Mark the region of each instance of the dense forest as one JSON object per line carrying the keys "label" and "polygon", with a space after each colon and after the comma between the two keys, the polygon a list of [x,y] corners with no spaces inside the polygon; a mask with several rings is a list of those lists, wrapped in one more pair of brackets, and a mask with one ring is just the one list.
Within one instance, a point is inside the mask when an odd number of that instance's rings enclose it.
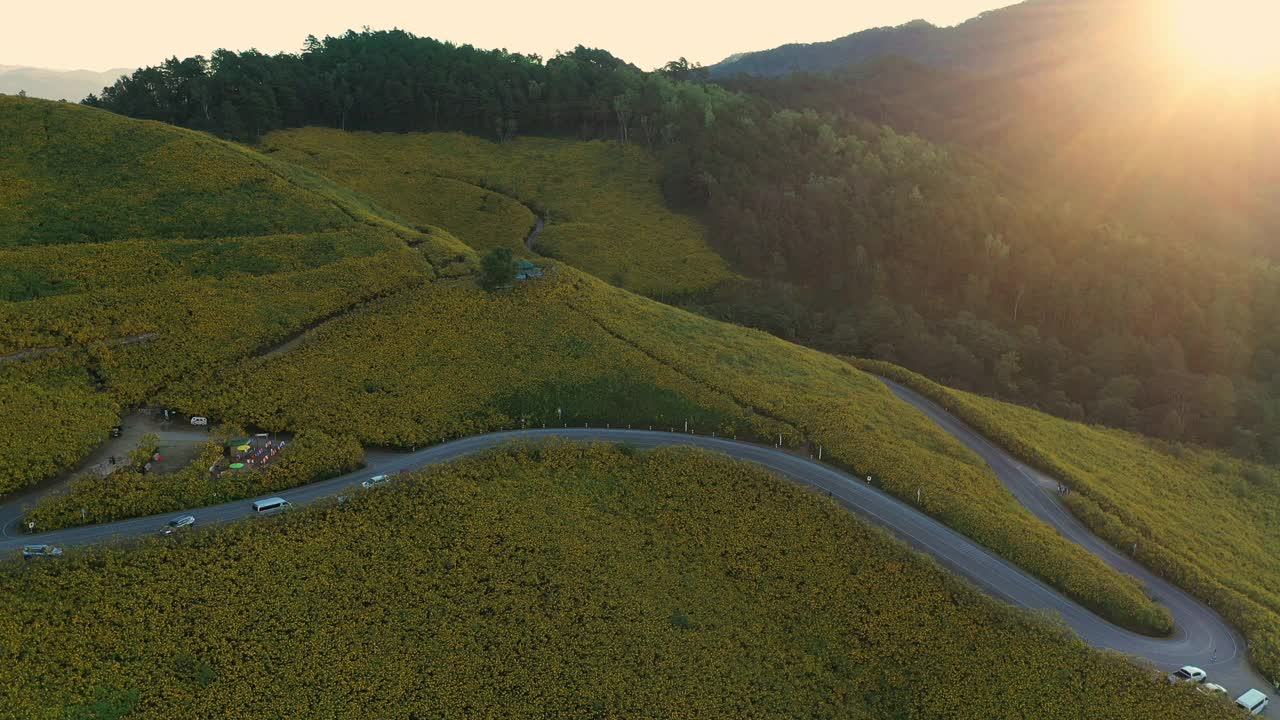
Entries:
{"label": "dense forest", "polygon": [[1023,183],[995,163],[875,124],[840,107],[793,110],[783,98],[812,98],[812,93],[784,91],[788,82],[813,82],[802,77],[778,80],[765,99],[743,84],[734,92],[708,82],[705,70],[679,60],[648,74],[600,50],[582,48],[546,59],[452,45],[400,32],[363,32],[309,41],[302,53],[271,56],[223,51],[140,70],[85,102],[133,116],[158,119],[249,141],[274,128],[315,124],[348,129],[469,131],[500,142],[522,132],[620,140],[645,145],[664,158],[667,200],[707,219],[716,248],[754,279],[698,299],[702,310],[829,350],[893,360],[945,382],[1039,407],[1065,417],[1096,421],[1165,438],[1223,445],[1243,455],[1280,461],[1280,333],[1271,321],[1280,309],[1280,270],[1245,253],[1220,253],[1193,238],[1153,237]]}
{"label": "dense forest", "polygon": [[1280,338],[1272,320],[1280,309],[1280,271],[1270,265],[1194,245],[1155,242],[1116,225],[1098,224],[1062,205],[1038,202],[1031,193],[1011,193],[978,167],[921,140],[857,121],[842,122],[815,114],[781,110],[766,121],[724,126],[695,148],[693,164],[713,179],[706,211],[716,244],[748,273],[761,279],[769,300],[755,288],[732,290],[710,304],[719,314],[835,351],[894,360],[946,382],[1033,404],[1065,417],[1094,420],[1171,439],[1186,439],[1231,446],[1243,454],[1276,457],[1280,415]]}
{"label": "dense forest", "polygon": [[208,57],[172,58],[157,66],[143,68],[83,102],[133,117],[159,120],[249,142],[274,129],[320,124],[347,130],[401,131],[464,130],[502,142],[518,133],[575,134],[584,138],[615,137],[654,145],[677,136],[689,137],[694,126],[705,124],[706,94],[725,94],[716,87],[680,81],[706,73],[684,60],[674,61],[657,73],[645,73],[605,51],[580,47],[545,61],[536,56],[455,45],[402,32],[366,30],[320,40],[309,36],[301,54],[271,54],[217,50]]}

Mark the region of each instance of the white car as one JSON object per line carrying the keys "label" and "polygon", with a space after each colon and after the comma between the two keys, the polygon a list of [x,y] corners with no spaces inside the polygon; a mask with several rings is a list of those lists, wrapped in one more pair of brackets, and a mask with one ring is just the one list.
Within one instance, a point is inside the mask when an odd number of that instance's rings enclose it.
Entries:
{"label": "white car", "polygon": [[363,488],[368,489],[380,485],[388,483],[391,481],[391,476],[385,474],[381,474],[372,477],[362,482],[361,484]]}
{"label": "white car", "polygon": [[1206,679],[1207,673],[1203,670],[1197,667],[1191,666],[1184,666],[1168,676],[1168,680],[1173,683],[1182,682],[1188,682],[1201,683]]}
{"label": "white car", "polygon": [[1220,685],[1213,683],[1206,683],[1196,689],[1206,694],[1220,693],[1221,694],[1226,695],[1228,692],[1226,688]]}
{"label": "white car", "polygon": [[1265,710],[1269,703],[1269,699],[1266,694],[1256,689],[1251,689],[1235,700],[1235,704],[1239,707],[1245,709],[1252,716],[1261,714]]}
{"label": "white car", "polygon": [[190,424],[194,426],[208,426],[208,418],[201,416],[195,416],[190,419]]}

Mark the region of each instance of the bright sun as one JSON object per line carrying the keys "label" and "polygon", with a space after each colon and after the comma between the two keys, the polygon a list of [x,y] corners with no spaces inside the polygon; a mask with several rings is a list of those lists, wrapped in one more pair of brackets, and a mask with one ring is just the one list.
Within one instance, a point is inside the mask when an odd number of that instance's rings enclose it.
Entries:
{"label": "bright sun", "polygon": [[1280,0],[1168,0],[1170,26],[1168,37],[1174,51],[1185,64],[1208,74],[1246,79],[1280,75]]}

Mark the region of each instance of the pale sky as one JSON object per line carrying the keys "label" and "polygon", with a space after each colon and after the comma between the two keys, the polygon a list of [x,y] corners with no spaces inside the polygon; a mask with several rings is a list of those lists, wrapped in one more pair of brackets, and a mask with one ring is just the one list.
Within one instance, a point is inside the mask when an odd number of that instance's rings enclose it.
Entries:
{"label": "pale sky", "polygon": [[308,33],[320,37],[366,26],[376,29],[401,28],[416,34],[484,48],[500,48],[547,57],[580,44],[605,49],[648,70],[681,55],[709,65],[737,52],[770,48],[785,43],[829,40],[869,27],[897,25],[919,17],[939,25],[951,25],[1012,0],[774,0],[761,9],[754,3],[723,0],[650,0],[639,2],[610,2],[599,0],[345,0],[339,4],[318,0],[216,0],[212,2],[175,2],[171,0],[0,0],[0,64],[98,71],[155,64],[170,56],[207,55],[218,47],[240,50],[255,48],[266,53],[299,51]]}

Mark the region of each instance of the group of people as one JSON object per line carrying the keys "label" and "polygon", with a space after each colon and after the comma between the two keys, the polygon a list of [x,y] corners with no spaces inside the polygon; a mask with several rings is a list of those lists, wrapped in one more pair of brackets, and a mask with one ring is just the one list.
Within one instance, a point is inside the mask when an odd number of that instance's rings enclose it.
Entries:
{"label": "group of people", "polygon": [[264,465],[271,461],[285,445],[285,441],[281,440],[277,443],[271,440],[266,440],[262,446],[252,447],[243,454],[239,454],[233,455],[233,462],[243,462],[250,466],[255,465]]}

